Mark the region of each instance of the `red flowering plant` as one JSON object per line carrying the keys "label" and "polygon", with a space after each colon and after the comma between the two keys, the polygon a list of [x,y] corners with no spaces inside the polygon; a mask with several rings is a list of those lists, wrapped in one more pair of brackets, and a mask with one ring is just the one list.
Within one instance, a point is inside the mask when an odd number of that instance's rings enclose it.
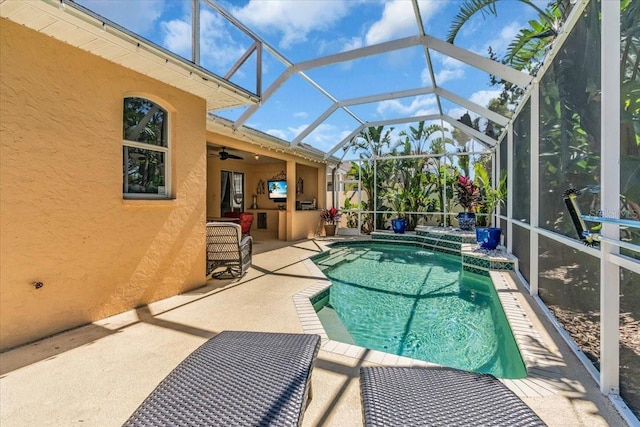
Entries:
{"label": "red flowering plant", "polygon": [[473,212],[478,202],[480,195],[480,191],[470,178],[459,175],[455,185],[455,187],[457,198],[457,203],[463,208],[465,212]]}
{"label": "red flowering plant", "polygon": [[322,209],[322,210],[320,215],[322,220],[327,224],[335,225],[335,223],[339,221],[342,215],[338,209],[334,208],[329,208],[331,209]]}

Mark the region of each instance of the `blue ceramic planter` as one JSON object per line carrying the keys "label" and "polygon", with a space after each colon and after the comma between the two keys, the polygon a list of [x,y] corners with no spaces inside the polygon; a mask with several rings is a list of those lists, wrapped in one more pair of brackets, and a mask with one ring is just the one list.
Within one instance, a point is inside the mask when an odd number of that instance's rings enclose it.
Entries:
{"label": "blue ceramic planter", "polygon": [[407,224],[407,220],[403,218],[401,219],[396,218],[391,220],[392,228],[394,232],[395,233],[399,234],[403,234],[406,230]]}
{"label": "blue ceramic planter", "polygon": [[476,227],[476,239],[482,248],[492,250],[496,248],[500,242],[501,230],[500,228],[490,227]]}
{"label": "blue ceramic planter", "polygon": [[468,230],[466,231],[473,230],[475,225],[476,219],[475,213],[471,212],[460,212],[457,216],[458,223],[461,230]]}

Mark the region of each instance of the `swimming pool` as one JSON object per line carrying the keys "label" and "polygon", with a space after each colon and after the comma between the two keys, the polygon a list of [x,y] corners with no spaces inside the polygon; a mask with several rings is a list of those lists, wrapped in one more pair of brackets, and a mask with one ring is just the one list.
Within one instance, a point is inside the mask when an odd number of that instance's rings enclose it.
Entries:
{"label": "swimming pool", "polygon": [[500,378],[523,378],[527,375],[525,367],[490,278],[462,270],[460,257],[422,249],[414,246],[371,242],[356,244],[336,244],[330,250],[311,259],[332,282],[328,297],[313,304],[330,339],[451,367],[477,372],[490,373]]}

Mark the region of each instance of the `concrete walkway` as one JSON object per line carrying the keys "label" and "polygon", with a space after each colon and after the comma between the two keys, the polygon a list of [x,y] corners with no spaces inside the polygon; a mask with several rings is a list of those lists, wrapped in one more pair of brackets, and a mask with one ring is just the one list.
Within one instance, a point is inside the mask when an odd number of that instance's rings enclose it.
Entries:
{"label": "concrete walkway", "polygon": [[[210,280],[206,287],[174,297],[0,354],[0,423],[3,427],[18,426],[120,426],[162,379],[183,359],[206,340],[223,330],[303,332],[293,301],[293,295],[317,283],[319,279],[310,273],[303,260],[323,250],[327,242],[320,239],[289,243],[257,244],[252,268],[241,281]],[[565,362],[561,368],[559,393],[549,396],[523,399],[550,426],[621,426],[625,424],[607,398],[601,395],[596,384],[547,321],[538,314],[529,297],[522,294],[526,309],[546,348]],[[358,377],[358,368],[371,362],[321,350],[312,376],[313,398],[305,414],[303,426],[361,426],[362,422]]]}

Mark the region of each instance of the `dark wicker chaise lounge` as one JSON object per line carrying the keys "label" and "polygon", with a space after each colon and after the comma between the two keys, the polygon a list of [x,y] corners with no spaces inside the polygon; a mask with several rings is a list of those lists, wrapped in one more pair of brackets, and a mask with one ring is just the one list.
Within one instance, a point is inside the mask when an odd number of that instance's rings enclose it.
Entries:
{"label": "dark wicker chaise lounge", "polygon": [[209,340],[193,352],[166,377],[135,411],[124,425],[131,426],[300,426],[310,393],[311,373],[321,340],[318,335],[232,331],[224,331]]}
{"label": "dark wicker chaise lounge", "polygon": [[360,383],[364,422],[364,426],[404,426],[519,426],[545,426],[544,422],[516,395],[492,375],[474,373],[447,368],[405,367],[368,367],[360,369]]}

